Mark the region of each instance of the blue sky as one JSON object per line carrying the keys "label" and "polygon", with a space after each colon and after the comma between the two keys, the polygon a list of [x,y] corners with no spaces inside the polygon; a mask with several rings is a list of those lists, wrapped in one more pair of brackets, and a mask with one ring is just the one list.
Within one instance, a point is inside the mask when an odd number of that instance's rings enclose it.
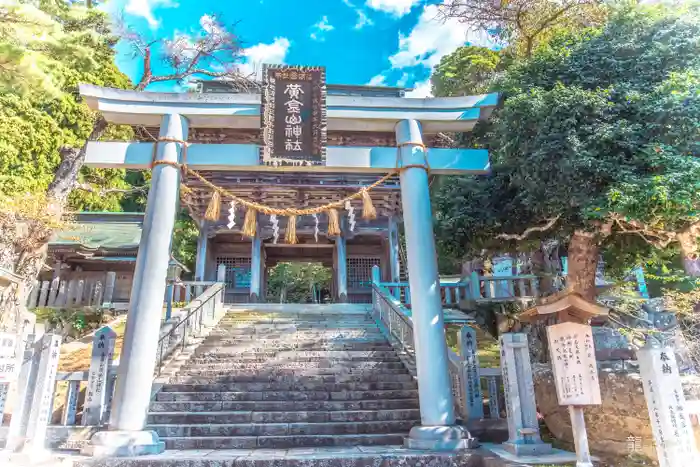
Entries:
{"label": "blue sky", "polygon": [[[442,22],[437,17],[438,0],[111,0],[106,7],[114,17],[119,17],[133,29],[145,37],[172,39],[178,35],[197,34],[208,15],[216,14],[228,24],[235,24],[235,31],[241,39],[245,51],[241,67],[245,72],[256,73],[262,63],[283,63],[297,65],[321,65],[327,67],[327,82],[338,84],[370,84],[415,87],[414,98],[429,95],[429,78],[433,67],[442,57],[467,42],[484,43],[482,36],[456,21]],[[121,45],[117,61],[119,67],[134,80],[140,73],[141,64],[128,47]],[[149,90],[173,90],[174,83],[153,85]]]}

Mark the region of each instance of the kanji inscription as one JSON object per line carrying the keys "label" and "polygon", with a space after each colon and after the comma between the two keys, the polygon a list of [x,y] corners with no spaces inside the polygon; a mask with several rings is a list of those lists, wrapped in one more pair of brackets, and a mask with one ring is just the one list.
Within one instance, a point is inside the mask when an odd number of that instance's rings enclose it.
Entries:
{"label": "kanji inscription", "polygon": [[569,322],[547,327],[549,347],[559,404],[576,406],[601,404],[601,396],[591,327],[584,324]]}
{"label": "kanji inscription", "polygon": [[320,67],[265,66],[263,74],[264,80],[262,99],[263,162],[272,165],[296,165],[300,166],[321,165],[325,163],[326,127],[326,106],[325,69]]}

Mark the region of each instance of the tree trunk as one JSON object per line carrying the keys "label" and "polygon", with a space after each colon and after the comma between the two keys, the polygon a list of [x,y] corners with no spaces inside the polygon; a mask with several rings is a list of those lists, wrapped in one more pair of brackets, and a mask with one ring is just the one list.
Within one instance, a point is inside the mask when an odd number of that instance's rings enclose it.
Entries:
{"label": "tree trunk", "polygon": [[684,232],[677,235],[682,256],[683,266],[685,271],[688,276],[696,277],[700,277],[700,259],[697,250],[697,240],[695,234],[691,232]]}
{"label": "tree trunk", "polygon": [[[12,216],[4,216],[0,225],[0,266],[24,278],[26,293],[29,293],[30,287],[38,277],[47,257],[48,245],[53,233],[43,221],[28,219],[18,219]],[[80,148],[62,148],[61,153],[62,159],[51,183],[48,188],[46,198],[48,204],[47,213],[57,219],[62,216],[69,195],[76,183],[85,157],[87,142]],[[88,141],[100,139],[108,124],[100,115],[96,120]],[[3,321],[8,317],[2,317]],[[5,310],[0,312],[4,314]]]}
{"label": "tree trunk", "polygon": [[579,294],[584,298],[591,301],[595,300],[596,294],[596,288],[595,281],[597,265],[599,254],[599,247],[596,241],[594,234],[579,230],[574,232],[569,244],[568,253],[568,288]]}

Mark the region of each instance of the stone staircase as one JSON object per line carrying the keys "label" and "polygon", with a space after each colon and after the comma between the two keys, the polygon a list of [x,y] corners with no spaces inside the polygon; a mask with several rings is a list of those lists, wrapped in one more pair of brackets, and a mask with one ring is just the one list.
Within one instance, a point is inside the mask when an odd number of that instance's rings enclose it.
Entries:
{"label": "stone staircase", "polygon": [[209,449],[241,449],[394,445],[402,444],[411,427],[419,423],[418,385],[373,321],[365,312],[334,311],[319,308],[317,312],[229,312],[199,345],[191,356],[156,396],[148,417],[149,428],[156,431],[170,450]]}

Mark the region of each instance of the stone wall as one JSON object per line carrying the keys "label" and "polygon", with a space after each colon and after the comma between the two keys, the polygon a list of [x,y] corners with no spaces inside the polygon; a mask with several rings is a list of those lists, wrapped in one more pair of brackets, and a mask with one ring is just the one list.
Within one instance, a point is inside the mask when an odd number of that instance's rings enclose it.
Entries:
{"label": "stone wall", "polygon": [[[625,371],[613,368],[609,365],[599,365],[599,375],[602,397],[602,405],[585,408],[585,415],[588,435],[591,448],[594,452],[616,455],[628,455],[628,437],[641,437],[643,454],[651,458],[655,458],[653,447],[653,437],[641,380],[639,373],[633,370]],[[532,369],[538,410],[543,415],[546,425],[556,438],[569,442],[573,442],[569,415],[567,407],[560,407],[558,403],[551,367],[543,364],[535,364]],[[683,376],[684,390],[687,400],[700,400],[700,376]],[[700,427],[695,418],[694,425],[696,440],[700,448]]]}

